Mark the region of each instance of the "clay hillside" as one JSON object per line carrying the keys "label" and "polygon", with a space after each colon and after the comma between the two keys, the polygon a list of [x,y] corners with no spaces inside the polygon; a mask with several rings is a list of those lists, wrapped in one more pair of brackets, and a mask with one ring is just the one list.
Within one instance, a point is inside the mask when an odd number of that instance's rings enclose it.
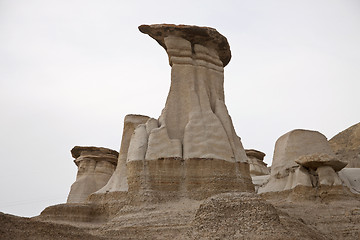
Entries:
{"label": "clay hillside", "polygon": [[274,155],[271,168],[263,162],[265,154],[256,149],[244,149],[240,138],[236,133],[224,100],[224,68],[231,60],[231,51],[227,39],[213,28],[182,25],[159,24],[139,26],[139,30],[157,41],[167,52],[171,69],[171,86],[163,111],[157,118],[139,115],[127,115],[124,120],[122,141],[119,152],[110,149],[90,146],[75,146],[71,151],[78,173],[69,193],[67,203],[47,207],[39,216],[32,218],[22,218],[0,213],[0,239],[225,239],[360,239],[360,123],[340,133],[329,141],[320,132],[301,129],[295,129],[279,137],[274,146]]}

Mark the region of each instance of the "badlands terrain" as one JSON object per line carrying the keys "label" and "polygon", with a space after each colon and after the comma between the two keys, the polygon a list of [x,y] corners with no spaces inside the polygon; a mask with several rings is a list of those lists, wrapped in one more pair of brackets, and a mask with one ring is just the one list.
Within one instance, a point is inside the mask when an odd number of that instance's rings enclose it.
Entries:
{"label": "badlands terrain", "polygon": [[67,203],[47,207],[40,215],[32,218],[24,218],[0,213],[0,239],[194,239],[360,239],[360,122],[341,132],[329,140],[320,132],[301,129],[295,129],[280,136],[274,145],[274,155],[271,167],[263,162],[265,154],[255,149],[244,149],[240,138],[236,133],[224,99],[224,68],[231,60],[231,51],[227,39],[213,28],[182,25],[159,24],[155,25],[140,25],[139,30],[157,41],[167,52],[171,69],[171,86],[163,111],[158,118],[139,115],[127,115],[124,120],[120,152],[103,147],[85,146],[75,146],[71,151],[78,173],[69,193]]}

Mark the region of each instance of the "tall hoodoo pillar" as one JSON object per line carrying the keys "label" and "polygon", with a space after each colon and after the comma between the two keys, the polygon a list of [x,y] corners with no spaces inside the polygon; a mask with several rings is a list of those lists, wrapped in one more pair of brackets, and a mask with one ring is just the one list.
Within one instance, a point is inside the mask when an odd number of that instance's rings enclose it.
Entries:
{"label": "tall hoodoo pillar", "polygon": [[[247,158],[240,139],[236,134],[224,101],[224,68],[230,60],[231,56],[230,48],[226,38],[212,28],[182,25],[158,24],[160,25],[140,25],[139,30],[155,39],[166,50],[169,57],[169,61],[171,68],[171,85],[166,104],[158,121],[158,127],[152,129],[146,128],[148,135],[148,145],[143,159],[152,160],[173,157],[171,158],[192,159],[197,158],[218,159],[230,162],[246,162]],[[128,158],[128,161],[139,160]],[[138,145],[133,149],[139,149]]]}
{"label": "tall hoodoo pillar", "polygon": [[158,119],[137,115],[129,115],[125,117],[123,137],[117,167],[111,178],[105,186],[94,194],[106,194],[112,192],[119,192],[126,193],[127,198],[134,203],[152,201],[165,201],[183,198],[202,199],[219,193],[239,191],[254,192],[254,187],[251,181],[246,155],[240,139],[236,134],[224,101],[224,67],[230,61],[231,55],[230,48],[226,38],[212,28],[194,26],[161,24],[162,25],[141,25],[139,30],[155,39],[167,52],[171,69],[171,85],[164,109]]}
{"label": "tall hoodoo pillar", "polygon": [[224,101],[224,66],[230,61],[231,55],[230,48],[226,38],[212,28],[192,26],[163,24],[159,25],[141,25],[139,30],[155,39],[167,52],[171,69],[171,86],[164,109],[158,119],[150,118],[135,127],[128,146],[126,164],[128,191],[129,195],[135,202],[150,201],[165,201],[182,198],[203,199],[218,193],[237,191],[254,191],[254,187],[251,181],[245,151],[239,138],[236,134]]}

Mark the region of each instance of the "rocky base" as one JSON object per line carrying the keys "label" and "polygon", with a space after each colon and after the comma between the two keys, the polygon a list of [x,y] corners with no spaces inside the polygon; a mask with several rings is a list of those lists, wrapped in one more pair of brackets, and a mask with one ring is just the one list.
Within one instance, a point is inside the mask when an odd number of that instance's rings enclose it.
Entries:
{"label": "rocky base", "polygon": [[325,239],[320,234],[299,221],[292,219],[278,211],[274,206],[264,200],[256,194],[248,193],[226,193],[214,196],[208,199],[201,204],[197,212],[193,223],[191,239]]}
{"label": "rocky base", "polygon": [[[120,200],[117,206],[116,202],[117,196],[112,194],[91,196],[89,200],[95,200],[97,204],[93,203],[86,206],[82,205],[67,204],[50,207],[38,217],[30,219],[0,214],[0,233],[1,239],[360,239],[360,196],[352,193],[344,187],[323,187],[316,190],[306,187],[297,187],[288,191],[258,195],[251,193],[235,192],[218,194],[201,201],[197,200],[184,198],[177,201],[171,201],[160,203],[144,203],[136,205],[129,205]],[[98,211],[102,211],[99,216],[107,216],[106,220],[97,218],[98,221],[92,220],[88,217]],[[106,206],[100,202],[113,202]],[[107,215],[108,211],[114,212],[111,216]],[[79,217],[70,217],[72,213]]]}
{"label": "rocky base", "polygon": [[57,240],[69,239],[84,240],[104,240],[109,238],[99,236],[95,236],[89,233],[87,228],[82,228],[71,226],[68,224],[63,224],[47,222],[38,221],[34,219],[18,217],[11,215],[5,214],[0,212],[0,236],[1,240],[27,239],[28,240],[50,240],[48,239]]}
{"label": "rocky base", "polygon": [[236,192],[240,190],[246,192],[254,192],[254,188],[249,173],[249,166],[247,163],[235,162],[228,162],[223,160],[211,159],[189,159],[185,160],[179,159],[170,158],[164,159],[145,161],[132,161],[127,163],[128,171],[129,196],[133,204],[144,202],[149,202],[156,203],[172,201],[178,201],[183,198],[198,200],[202,200],[216,194],[228,192]]}
{"label": "rocky base", "polygon": [[338,186],[340,187],[323,187],[316,190],[306,187],[297,187],[291,190],[278,193],[271,193],[261,194],[261,197],[264,198],[276,208],[288,215],[293,219],[297,219],[308,226],[310,226],[318,232],[328,239],[360,239],[360,196],[357,194],[352,194],[347,188]]}

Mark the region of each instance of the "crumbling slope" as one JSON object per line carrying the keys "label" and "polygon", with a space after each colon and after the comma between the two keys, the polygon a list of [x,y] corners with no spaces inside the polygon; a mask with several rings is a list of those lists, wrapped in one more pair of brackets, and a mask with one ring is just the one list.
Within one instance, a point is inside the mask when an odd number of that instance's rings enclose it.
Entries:
{"label": "crumbling slope", "polygon": [[57,240],[69,239],[76,240],[100,240],[107,239],[100,236],[94,236],[85,231],[87,230],[68,225],[64,225],[56,223],[40,222],[33,219],[20,217],[15,216],[2,213],[0,213],[0,239],[3,240],[26,239],[29,240],[50,240],[48,239]]}

